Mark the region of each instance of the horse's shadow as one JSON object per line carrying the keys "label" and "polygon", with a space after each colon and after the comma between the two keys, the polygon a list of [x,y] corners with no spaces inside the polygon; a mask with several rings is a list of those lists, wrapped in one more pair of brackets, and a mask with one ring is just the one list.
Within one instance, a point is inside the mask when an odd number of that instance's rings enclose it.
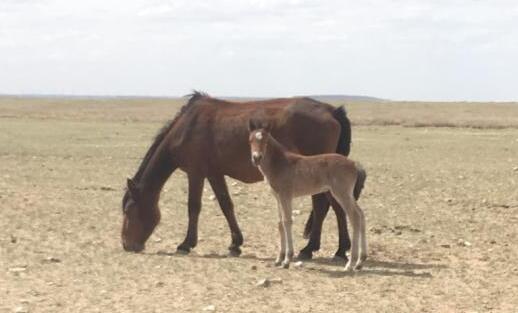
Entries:
{"label": "horse's shadow", "polygon": [[212,259],[240,259],[253,260],[265,262],[273,262],[275,258],[269,257],[259,257],[255,255],[251,254],[243,254],[237,257],[229,254],[211,253],[200,254],[192,253],[187,254],[183,253],[175,252],[163,251],[159,251],[154,253],[149,253],[152,255],[175,257],[187,257],[191,258]]}
{"label": "horse's shadow", "polygon": [[[318,257],[304,262],[303,270],[321,273],[333,278],[340,278],[350,276],[368,276],[372,275],[381,276],[401,276],[421,278],[429,278],[433,277],[432,273],[428,270],[448,268],[445,264],[429,263],[418,263],[372,260],[366,260],[361,271],[345,272],[341,270],[345,265],[344,261],[331,258]],[[275,258],[267,257],[260,257],[253,254],[244,254],[238,257],[234,257],[227,254],[210,253],[204,254],[184,254],[176,252],[158,251],[152,255],[183,257],[209,259],[241,259],[264,262],[273,262]],[[314,264],[333,266],[335,268],[321,267],[310,266]]]}

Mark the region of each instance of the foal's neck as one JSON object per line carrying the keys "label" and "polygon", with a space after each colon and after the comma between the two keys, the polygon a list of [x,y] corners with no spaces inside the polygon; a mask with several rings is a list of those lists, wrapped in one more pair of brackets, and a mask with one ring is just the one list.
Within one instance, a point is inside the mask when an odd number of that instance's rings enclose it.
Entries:
{"label": "foal's neck", "polygon": [[270,134],[266,137],[268,141],[267,144],[263,162],[262,161],[261,169],[265,175],[270,176],[275,175],[280,170],[286,166],[287,162],[286,148],[274,138]]}

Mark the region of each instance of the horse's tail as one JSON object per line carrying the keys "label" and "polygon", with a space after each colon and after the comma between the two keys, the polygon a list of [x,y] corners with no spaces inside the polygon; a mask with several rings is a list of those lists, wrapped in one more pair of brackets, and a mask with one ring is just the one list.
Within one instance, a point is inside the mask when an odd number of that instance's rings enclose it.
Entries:
{"label": "horse's tail", "polygon": [[357,171],[357,177],[353,192],[354,197],[357,201],[359,199],[360,195],[365,183],[367,176],[366,170],[363,167],[359,162],[355,162],[355,166]]}
{"label": "horse's tail", "polygon": [[340,132],[338,145],[336,151],[338,153],[346,156],[350,154],[351,136],[351,124],[349,119],[348,119],[345,107],[341,106],[334,110],[332,114],[334,118],[338,121],[341,127]]}
{"label": "horse's tail", "polygon": [[[341,106],[333,111],[333,116],[339,123],[341,127],[339,141],[337,147],[336,152],[343,155],[348,156],[350,152],[351,140],[351,124],[344,107]],[[358,200],[365,183],[367,176],[365,169],[358,162],[356,166],[358,173],[358,177],[354,189],[354,196],[356,200]]]}

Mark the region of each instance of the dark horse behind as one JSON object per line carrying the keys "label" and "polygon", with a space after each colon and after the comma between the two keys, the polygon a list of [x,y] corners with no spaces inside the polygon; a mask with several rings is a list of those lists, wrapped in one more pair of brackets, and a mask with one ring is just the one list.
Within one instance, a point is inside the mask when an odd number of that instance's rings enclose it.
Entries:
{"label": "dark horse behind", "polygon": [[[125,250],[138,252],[144,249],[145,243],[160,220],[159,199],[163,185],[173,172],[178,168],[186,172],[188,179],[188,228],[185,240],[176,248],[182,252],[188,252],[197,245],[197,230],[204,182],[206,178],[212,188],[229,226],[231,233],[230,254],[239,255],[243,237],[234,213],[234,208],[224,176],[228,176],[246,183],[252,183],[264,180],[259,171],[252,165],[248,143],[248,120],[259,114],[272,125],[272,134],[285,146],[292,151],[306,155],[335,152],[345,155],[350,154],[351,126],[343,107],[336,108],[328,104],[308,98],[295,98],[242,102],[233,102],[216,99],[198,92],[194,92],[175,118],[160,131],[144,157],[137,172],[132,179],[128,179],[122,205],[123,209],[122,244]],[[319,250],[322,224],[331,204],[336,214],[339,232],[339,246],[335,256],[345,258],[345,253],[350,247],[346,218],[344,212],[329,194],[312,195],[313,210],[306,225],[305,234],[310,238],[306,247],[300,251],[299,258],[312,258],[312,252]],[[354,196],[359,197],[365,178],[365,174],[357,182]]]}

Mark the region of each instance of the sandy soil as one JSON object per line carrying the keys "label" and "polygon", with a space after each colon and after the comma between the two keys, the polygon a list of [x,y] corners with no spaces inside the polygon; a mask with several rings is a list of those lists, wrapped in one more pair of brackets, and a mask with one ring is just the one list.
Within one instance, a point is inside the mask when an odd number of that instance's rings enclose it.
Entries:
{"label": "sandy soil", "polygon": [[[228,180],[245,239],[242,257],[233,258],[226,255],[230,237],[228,227],[207,183],[200,223],[200,241],[198,247],[188,256],[174,254],[175,248],[184,238],[187,220],[185,175],[176,172],[167,184],[161,200],[163,219],[142,254],[125,253],[120,246],[121,201],[125,178],[133,174],[162,121],[156,116],[173,116],[177,105],[146,103],[152,117],[147,120],[140,105],[108,102],[95,104],[94,108],[85,104],[47,105],[48,111],[33,103],[0,104],[0,312],[355,312],[515,312],[518,305],[518,213],[518,128],[493,129],[405,127],[372,125],[354,127],[352,158],[362,161],[370,175],[360,203],[366,212],[370,258],[361,272],[352,274],[341,273],[343,265],[330,260],[337,243],[335,218],[330,215],[326,220],[321,250],[313,261],[285,270],[272,267],[278,242],[275,204],[264,183],[248,185]],[[309,211],[309,200],[296,201],[295,209],[301,212],[294,217],[295,245],[299,250],[306,243],[300,234]],[[268,288],[255,286],[262,279],[274,280]],[[518,116],[518,107],[506,114],[506,121]],[[482,120],[484,115],[471,106],[470,112]]]}

